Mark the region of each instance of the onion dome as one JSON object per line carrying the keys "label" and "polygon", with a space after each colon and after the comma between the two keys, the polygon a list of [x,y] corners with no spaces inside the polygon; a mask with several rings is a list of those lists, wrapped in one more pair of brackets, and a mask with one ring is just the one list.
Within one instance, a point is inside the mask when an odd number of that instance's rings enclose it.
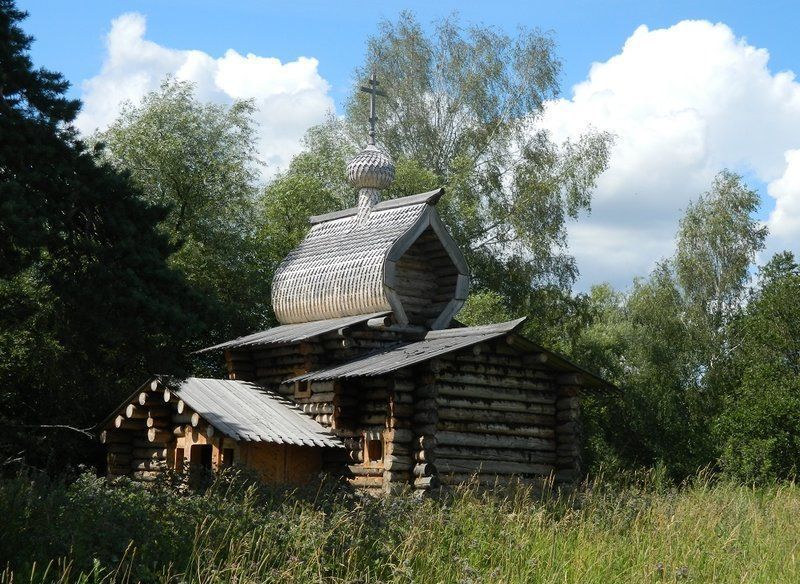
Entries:
{"label": "onion dome", "polygon": [[383,151],[373,144],[368,144],[363,150],[349,161],[346,169],[348,181],[352,187],[359,189],[387,189],[392,183],[395,176],[395,169],[392,159]]}

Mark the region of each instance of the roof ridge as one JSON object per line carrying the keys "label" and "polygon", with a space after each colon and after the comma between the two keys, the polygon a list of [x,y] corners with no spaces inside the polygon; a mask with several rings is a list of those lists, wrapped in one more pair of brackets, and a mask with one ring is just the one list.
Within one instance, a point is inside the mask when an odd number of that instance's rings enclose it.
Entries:
{"label": "roof ridge", "polygon": [[[383,200],[377,203],[372,207],[371,212],[377,212],[390,209],[418,204],[426,204],[435,205],[444,193],[444,187],[439,188],[431,191],[392,199]],[[358,206],[323,214],[309,217],[309,223],[313,225],[357,215],[358,211]]]}

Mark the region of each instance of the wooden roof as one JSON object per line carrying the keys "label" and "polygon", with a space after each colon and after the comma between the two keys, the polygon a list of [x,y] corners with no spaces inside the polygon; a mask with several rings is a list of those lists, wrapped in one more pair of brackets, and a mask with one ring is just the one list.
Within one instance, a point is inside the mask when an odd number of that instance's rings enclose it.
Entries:
{"label": "wooden roof", "polygon": [[196,353],[202,353],[214,350],[234,349],[270,345],[284,345],[304,341],[320,335],[365,322],[370,319],[388,315],[387,311],[304,323],[284,325],[254,333],[196,351]]}
{"label": "wooden roof", "polygon": [[291,383],[297,381],[317,381],[356,377],[366,377],[386,374],[486,341],[502,337],[510,337],[514,345],[524,353],[541,354],[547,366],[560,374],[578,374],[582,385],[601,390],[617,390],[615,386],[556,352],[547,350],[518,334],[517,330],[526,319],[525,317],[502,323],[470,327],[461,327],[442,330],[429,331],[422,340],[408,343],[400,343],[386,349],[382,349],[340,365],[314,371],[288,379],[283,383]]}
{"label": "wooden roof", "polygon": [[524,322],[525,318],[491,325],[457,328],[428,332],[423,340],[394,346],[344,364],[312,372],[289,379],[285,383],[303,380],[316,381],[352,377],[381,375],[428,360],[440,355],[448,353],[495,338],[506,335],[514,330]]}
{"label": "wooden roof", "polygon": [[445,309],[432,328],[444,328],[466,299],[469,281],[466,261],[442,223],[433,206],[444,191],[439,190],[428,193],[376,203],[365,215],[356,208],[311,218],[312,228],[302,243],[288,255],[277,270],[273,281],[272,303],[277,319],[283,324],[301,323],[391,310],[400,324],[407,322],[401,299],[394,291],[395,265],[402,255],[427,228],[433,229],[460,274],[452,303]]}
{"label": "wooden roof", "polygon": [[198,378],[190,377],[183,381],[174,391],[188,406],[219,431],[235,440],[244,441],[339,448],[344,445],[316,421],[301,412],[299,408],[290,401],[276,393],[254,383],[240,381]]}

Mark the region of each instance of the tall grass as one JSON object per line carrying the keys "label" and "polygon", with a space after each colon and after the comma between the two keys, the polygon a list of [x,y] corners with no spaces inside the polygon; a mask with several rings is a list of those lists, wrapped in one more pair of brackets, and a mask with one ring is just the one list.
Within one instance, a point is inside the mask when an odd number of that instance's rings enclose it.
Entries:
{"label": "tall grass", "polygon": [[701,476],[681,489],[668,489],[645,475],[623,487],[595,481],[574,492],[537,495],[524,488],[484,491],[467,487],[432,500],[412,496],[375,500],[323,485],[316,490],[297,492],[275,491],[235,475],[218,477],[203,493],[177,495],[173,486],[145,489],[131,483],[111,487],[88,474],[69,485],[19,477],[0,484],[0,582],[81,582],[85,583],[170,582],[226,583],[299,582],[361,583],[374,582],[582,582],[800,582],[797,554],[800,541],[800,490],[794,483],[754,489]]}

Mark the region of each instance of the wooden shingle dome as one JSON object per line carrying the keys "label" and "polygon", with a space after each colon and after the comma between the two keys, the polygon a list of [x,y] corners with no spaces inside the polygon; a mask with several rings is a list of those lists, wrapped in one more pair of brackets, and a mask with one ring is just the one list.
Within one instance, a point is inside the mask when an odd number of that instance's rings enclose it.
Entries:
{"label": "wooden shingle dome", "polygon": [[276,271],[272,292],[272,304],[280,324],[290,324],[391,310],[397,323],[421,325],[433,329],[445,328],[466,300],[469,284],[469,270],[463,255],[443,224],[434,206],[443,193],[443,188],[428,193],[370,204],[362,199],[359,207],[311,218],[312,228],[302,243],[288,255]]}

